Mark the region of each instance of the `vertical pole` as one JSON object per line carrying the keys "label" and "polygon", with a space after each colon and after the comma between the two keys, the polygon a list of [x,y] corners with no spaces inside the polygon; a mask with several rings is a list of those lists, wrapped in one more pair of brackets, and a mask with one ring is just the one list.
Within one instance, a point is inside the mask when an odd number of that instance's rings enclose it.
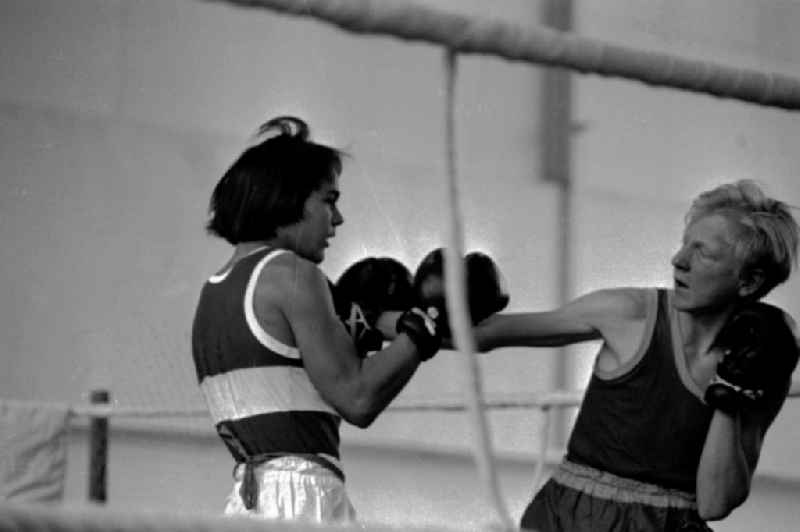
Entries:
{"label": "vertical pole", "polygon": [[[105,503],[107,498],[108,427],[108,416],[91,416],[90,421],[89,462],[89,479],[88,494],[90,502]],[[90,397],[90,403],[97,405],[107,405],[110,401],[109,391],[104,389],[91,390]]]}
{"label": "vertical pole", "polygon": [[[540,115],[540,140],[542,148],[542,176],[545,181],[553,183],[558,187],[557,242],[558,301],[561,305],[572,297],[572,267],[573,215],[570,135],[572,131],[572,89],[571,76],[566,69],[548,68],[543,71],[543,80]],[[543,5],[543,21],[546,26],[562,31],[571,31],[573,23],[573,0],[547,0]],[[554,382],[555,388],[562,389],[571,386],[571,365],[567,358],[567,350],[562,348],[556,353]],[[553,443],[561,448],[566,443],[568,428],[568,417],[565,409],[559,409],[559,414],[553,420]]]}

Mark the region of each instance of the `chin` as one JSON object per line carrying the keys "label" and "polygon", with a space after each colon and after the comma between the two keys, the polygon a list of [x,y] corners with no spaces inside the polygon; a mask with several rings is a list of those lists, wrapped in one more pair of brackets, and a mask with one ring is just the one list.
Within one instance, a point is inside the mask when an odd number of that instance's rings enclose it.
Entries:
{"label": "chin", "polygon": [[724,311],[728,306],[719,302],[699,301],[686,298],[674,297],[672,303],[673,306],[676,310],[696,315],[709,315],[718,314]]}
{"label": "chin", "polygon": [[324,258],[324,251],[305,251],[299,252],[298,250],[297,254],[303,258],[313,263],[318,264],[322,262]]}
{"label": "chin", "polygon": [[686,304],[687,297],[683,294],[681,289],[672,287],[672,295],[671,299],[672,305],[676,307],[680,307]]}
{"label": "chin", "polygon": [[676,309],[682,311],[689,311],[689,312],[698,308],[698,304],[689,295],[682,291],[673,289],[673,293],[671,301],[672,306]]}

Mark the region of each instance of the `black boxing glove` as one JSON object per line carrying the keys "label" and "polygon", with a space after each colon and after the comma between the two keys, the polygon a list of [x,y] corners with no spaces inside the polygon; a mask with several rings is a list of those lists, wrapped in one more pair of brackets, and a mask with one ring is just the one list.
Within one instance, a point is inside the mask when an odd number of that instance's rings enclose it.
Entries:
{"label": "black boxing glove", "polygon": [[377,320],[384,311],[404,311],[412,305],[413,295],[410,272],[402,263],[390,257],[369,257],[360,260],[347,268],[337,281],[334,288],[334,304],[337,314],[353,340],[359,355],[363,357],[372,351],[380,350],[384,340],[383,334],[376,328]]}
{"label": "black boxing glove", "polygon": [[[473,325],[504,309],[509,303],[510,297],[505,288],[505,281],[495,261],[489,255],[479,252],[470,252],[465,257],[465,262],[468,312]],[[446,304],[444,271],[443,267],[444,253],[443,248],[437,248],[426,255],[416,270],[413,281],[414,290],[418,306],[424,309],[436,308],[440,316],[437,320],[444,336],[451,337],[449,320]]]}
{"label": "black boxing glove", "polygon": [[722,350],[722,357],[718,363],[715,373],[704,394],[706,403],[717,409],[731,413],[753,406],[770,397],[785,393],[798,359],[798,349],[797,342],[782,310],[774,306],[759,302],[747,306],[734,314],[719,332],[712,346]]}
{"label": "black boxing glove", "polygon": [[466,255],[466,268],[468,292],[468,305],[473,325],[479,323],[492,315],[506,308],[510,300],[510,296],[506,290],[504,278],[495,262],[489,255],[479,252],[471,252]]}
{"label": "black boxing glove", "polygon": [[336,313],[347,332],[353,341],[358,355],[362,358],[366,357],[369,352],[375,351],[381,349],[383,342],[383,335],[369,323],[364,312],[358,303],[349,300],[337,289],[336,285],[329,281],[329,287],[331,292]]}
{"label": "black boxing glove", "polygon": [[403,333],[407,334],[416,346],[421,359],[426,362],[437,353],[441,346],[442,340],[442,336],[439,330],[435,314],[436,310],[433,308],[430,314],[418,308],[414,307],[403,313],[398,319],[396,323],[396,330],[398,334]]}

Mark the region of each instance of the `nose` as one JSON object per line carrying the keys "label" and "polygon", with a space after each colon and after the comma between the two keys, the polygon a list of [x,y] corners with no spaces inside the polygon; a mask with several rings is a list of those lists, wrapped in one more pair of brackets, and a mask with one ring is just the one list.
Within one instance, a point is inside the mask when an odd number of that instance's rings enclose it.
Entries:
{"label": "nose", "polygon": [[673,256],[671,260],[671,264],[676,268],[682,270],[687,270],[689,265],[688,256],[688,250],[687,246],[682,246]]}
{"label": "nose", "polygon": [[335,227],[343,224],[344,223],[344,219],[342,214],[338,207],[334,207],[333,215],[332,220],[332,225]]}

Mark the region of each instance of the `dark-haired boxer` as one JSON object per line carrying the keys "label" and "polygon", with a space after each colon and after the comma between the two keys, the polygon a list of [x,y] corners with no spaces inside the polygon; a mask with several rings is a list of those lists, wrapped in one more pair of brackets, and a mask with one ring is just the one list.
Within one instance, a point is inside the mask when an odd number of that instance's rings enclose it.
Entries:
{"label": "dark-haired boxer", "polygon": [[202,287],[193,323],[192,347],[198,380],[218,432],[236,462],[234,486],[225,509],[225,514],[245,514],[268,518],[323,523],[345,523],[354,520],[354,511],[344,489],[344,475],[339,459],[339,426],[341,419],[360,427],[368,427],[407,383],[421,363],[437,353],[441,339],[434,320],[420,309],[404,305],[386,324],[380,298],[390,290],[379,282],[351,288],[351,297],[360,298],[359,290],[378,290],[369,296],[376,300],[368,317],[370,328],[388,327],[395,339],[366,359],[338,317],[327,279],[319,267],[328,245],[343,219],[337,204],[340,194],[338,180],[342,167],[340,151],[311,141],[307,124],[296,117],[278,117],[261,126],[262,140],[242,153],[218,182],[211,197],[208,231],[233,245],[232,257]]}

